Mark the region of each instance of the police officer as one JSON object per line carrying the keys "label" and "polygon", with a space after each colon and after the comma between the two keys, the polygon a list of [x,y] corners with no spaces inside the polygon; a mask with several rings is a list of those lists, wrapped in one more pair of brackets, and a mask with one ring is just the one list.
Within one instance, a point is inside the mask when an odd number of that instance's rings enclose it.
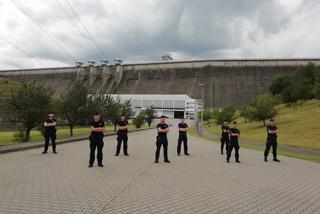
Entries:
{"label": "police officer", "polygon": [[185,122],[184,118],[182,118],[180,123],[178,124],[179,134],[177,149],[177,155],[180,156],[181,149],[181,145],[183,141],[184,147],[184,154],[187,155],[191,155],[188,153],[187,136],[188,124],[186,123]]}
{"label": "police officer", "polygon": [[119,156],[119,155],[121,148],[121,144],[123,141],[123,151],[125,156],[129,156],[128,151],[128,144],[127,146],[128,138],[128,134],[127,136],[128,130],[128,122],[125,117],[126,116],[121,116],[121,118],[117,125],[117,140],[118,144],[117,145],[116,152],[115,156]]}
{"label": "police officer", "polygon": [[97,157],[98,165],[99,167],[103,167],[102,161],[103,159],[103,154],[102,152],[104,144],[103,140],[105,127],[105,124],[101,117],[102,116],[98,113],[97,112],[94,116],[94,118],[91,124],[91,133],[89,138],[90,144],[90,156],[89,165],[88,167],[92,168],[95,158],[95,151],[97,147]]}
{"label": "police officer", "polygon": [[168,158],[168,145],[167,134],[169,131],[169,127],[165,122],[165,116],[161,116],[160,118],[160,122],[161,123],[157,124],[157,131],[158,133],[156,143],[156,148],[157,146],[155,157],[155,163],[158,163],[159,161],[160,150],[162,145],[163,145],[164,155],[164,162],[169,163],[171,163],[170,162]]}
{"label": "police officer", "polygon": [[264,154],[264,161],[267,162],[268,162],[268,159],[267,159],[269,152],[269,151],[272,146],[273,157],[273,161],[277,162],[281,162],[279,161],[281,160],[277,159],[277,135],[278,129],[275,123],[274,119],[270,119],[269,124],[267,127],[267,137],[266,148]]}
{"label": "police officer", "polygon": [[222,126],[221,128],[222,132],[221,137],[221,152],[222,156],[224,154],[223,149],[224,151],[224,144],[226,148],[226,154],[229,146],[229,140],[230,142],[229,137],[230,127],[228,126],[228,122],[226,121],[224,121]]}
{"label": "police officer", "polygon": [[235,120],[232,124],[232,128],[230,130],[230,139],[229,148],[227,150],[227,161],[229,164],[230,160],[230,159],[233,148],[235,149],[235,158],[237,163],[242,163],[239,160],[239,148],[240,150],[238,138],[240,137],[240,131],[237,127],[237,123]]}
{"label": "police officer", "polygon": [[50,112],[47,119],[44,123],[44,127],[45,131],[44,130],[45,143],[44,152],[43,150],[42,154],[46,154],[49,146],[49,142],[51,138],[52,145],[52,149],[54,154],[57,154],[56,149],[56,141],[55,143],[56,137],[56,122],[57,122],[55,118],[54,119],[54,114],[51,112]]}

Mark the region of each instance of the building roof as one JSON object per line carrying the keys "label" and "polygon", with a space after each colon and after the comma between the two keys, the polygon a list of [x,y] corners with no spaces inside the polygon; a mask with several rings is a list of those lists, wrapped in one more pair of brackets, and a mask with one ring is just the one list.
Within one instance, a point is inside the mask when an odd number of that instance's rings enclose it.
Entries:
{"label": "building roof", "polygon": [[184,94],[111,94],[112,97],[119,97],[122,99],[145,99],[156,100],[154,99],[161,100],[179,100],[177,99],[185,100],[189,99],[187,100],[194,99],[189,96]]}

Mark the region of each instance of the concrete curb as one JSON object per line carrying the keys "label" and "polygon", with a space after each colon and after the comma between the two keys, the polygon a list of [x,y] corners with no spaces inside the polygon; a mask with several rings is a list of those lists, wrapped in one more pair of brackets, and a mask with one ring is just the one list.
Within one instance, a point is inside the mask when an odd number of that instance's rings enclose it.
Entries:
{"label": "concrete curb", "polygon": [[[40,142],[27,143],[23,143],[11,145],[4,145],[0,147],[0,154],[4,154],[14,152],[27,150],[32,149],[40,148],[44,146],[44,141],[40,141]],[[74,142],[78,141],[87,140],[89,136],[85,136],[87,137],[73,137],[60,140],[57,140],[56,143],[57,145]],[[141,128],[143,129],[132,130],[134,131],[129,131],[129,133],[134,132],[136,132],[154,129],[156,128]],[[106,133],[104,137],[116,135],[116,132],[110,132],[112,133]]]}

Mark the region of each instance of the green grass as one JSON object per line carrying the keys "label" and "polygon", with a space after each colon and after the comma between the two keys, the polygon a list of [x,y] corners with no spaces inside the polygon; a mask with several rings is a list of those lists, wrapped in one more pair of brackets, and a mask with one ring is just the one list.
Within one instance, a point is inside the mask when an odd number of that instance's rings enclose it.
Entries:
{"label": "green grass", "polygon": [[[6,145],[19,143],[14,140],[14,131],[1,131],[0,134],[0,145]],[[75,127],[73,131],[74,137],[76,137],[89,136],[90,132],[90,128],[88,127]],[[69,128],[67,127],[58,127],[57,130],[57,139],[63,139],[68,138],[70,137],[69,132]],[[43,139],[43,137],[39,131],[35,130],[31,131],[31,137],[30,142],[35,142],[44,140]],[[106,126],[106,132],[104,133],[113,132],[114,130],[114,126],[108,125],[110,126]],[[132,125],[129,125],[129,131],[132,131],[137,129]],[[147,128],[147,127],[146,123],[140,128]]]}
{"label": "green grass", "polygon": [[[287,152],[280,150],[278,150],[278,154],[285,156],[296,158],[313,162],[320,163],[320,157],[308,155],[299,154]],[[196,131],[194,127],[193,127],[189,129],[190,136],[191,135],[201,138],[208,141],[218,143],[216,144],[220,143],[219,140],[215,139],[212,139],[207,137],[203,137],[199,135]],[[244,148],[259,151],[263,152],[265,148],[258,145],[254,146],[256,145],[241,144],[241,147]]]}
{"label": "green grass", "polygon": [[[302,109],[300,106],[290,107],[283,105],[277,107],[279,114],[275,119],[277,123],[279,129],[278,140],[279,144],[280,144],[292,147],[309,149],[316,150],[320,151],[320,139],[319,135],[320,127],[320,101],[314,100],[310,100],[303,104]],[[266,140],[266,130],[262,123],[263,122],[249,122],[245,123],[243,118],[238,118],[238,127],[241,131],[241,138],[242,140],[264,144]],[[215,125],[211,120],[211,123],[206,125],[205,129],[210,132],[219,135],[221,134],[220,125]]]}

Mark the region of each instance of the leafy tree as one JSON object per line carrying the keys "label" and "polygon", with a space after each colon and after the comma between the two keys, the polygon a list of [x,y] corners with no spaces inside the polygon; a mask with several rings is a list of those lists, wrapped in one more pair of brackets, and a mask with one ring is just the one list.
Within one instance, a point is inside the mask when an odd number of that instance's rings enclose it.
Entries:
{"label": "leafy tree", "polygon": [[143,114],[139,114],[134,118],[133,119],[133,123],[136,127],[137,128],[142,128],[140,127],[144,124],[145,118]]}
{"label": "leafy tree", "polygon": [[277,110],[275,108],[276,105],[280,103],[279,98],[275,96],[267,94],[268,95],[263,95],[257,96],[253,98],[248,109],[248,115],[250,120],[257,121],[262,121],[265,126],[265,120],[274,117],[278,114]]}
{"label": "leafy tree", "polygon": [[72,87],[66,94],[61,96],[60,100],[58,102],[59,110],[62,115],[63,118],[67,120],[70,132],[70,136],[73,136],[73,130],[74,126],[82,120],[86,118],[87,118],[88,112],[87,103],[88,105],[88,89],[79,82],[75,82]]}
{"label": "leafy tree", "polygon": [[250,109],[249,111],[250,106],[248,105],[243,105],[239,108],[240,116],[244,118],[245,122],[246,123],[249,116]]}
{"label": "leafy tree", "polygon": [[270,92],[274,95],[281,94],[285,89],[289,87],[291,80],[292,76],[287,74],[283,75],[280,75],[275,78],[272,82],[271,86],[270,87]]}
{"label": "leafy tree", "polygon": [[220,111],[219,112],[218,114],[217,112],[216,119],[216,124],[221,124],[225,121],[227,121],[229,123],[234,119],[234,115],[236,111],[236,109],[232,106],[230,105],[225,107]]}
{"label": "leafy tree", "polygon": [[318,83],[316,83],[314,89],[314,94],[316,99],[320,100],[320,82]]}
{"label": "leafy tree", "polygon": [[116,131],[116,127],[119,120],[121,116],[124,116],[128,118],[131,117],[132,113],[131,102],[130,100],[123,102],[118,98],[114,98],[109,95],[103,94],[95,94],[88,98],[90,99],[89,100],[88,107],[91,116],[94,112],[98,112],[102,114],[104,118],[109,119],[112,123],[114,126],[114,131]]}
{"label": "leafy tree", "polygon": [[295,104],[300,102],[301,106],[305,100],[311,99],[315,97],[314,90],[318,80],[320,77],[320,68],[311,63],[304,66],[300,66],[294,74],[290,75],[281,75],[274,79],[272,83],[270,88],[270,92],[274,95],[280,95],[283,101],[288,104]]}
{"label": "leafy tree", "polygon": [[7,119],[12,122],[21,124],[19,130],[18,129],[19,134],[15,135],[23,141],[21,142],[28,142],[30,138],[30,133],[32,129],[42,123],[44,119],[50,110],[51,106],[50,105],[52,100],[51,98],[54,92],[53,89],[44,85],[33,82],[34,83],[24,83],[20,86],[13,90],[5,105],[3,112],[3,117]]}
{"label": "leafy tree", "polygon": [[147,122],[149,127],[150,127],[152,122],[153,122],[154,118],[156,118],[156,113],[153,107],[152,106],[140,112],[140,114],[142,114],[145,118],[145,119]]}

